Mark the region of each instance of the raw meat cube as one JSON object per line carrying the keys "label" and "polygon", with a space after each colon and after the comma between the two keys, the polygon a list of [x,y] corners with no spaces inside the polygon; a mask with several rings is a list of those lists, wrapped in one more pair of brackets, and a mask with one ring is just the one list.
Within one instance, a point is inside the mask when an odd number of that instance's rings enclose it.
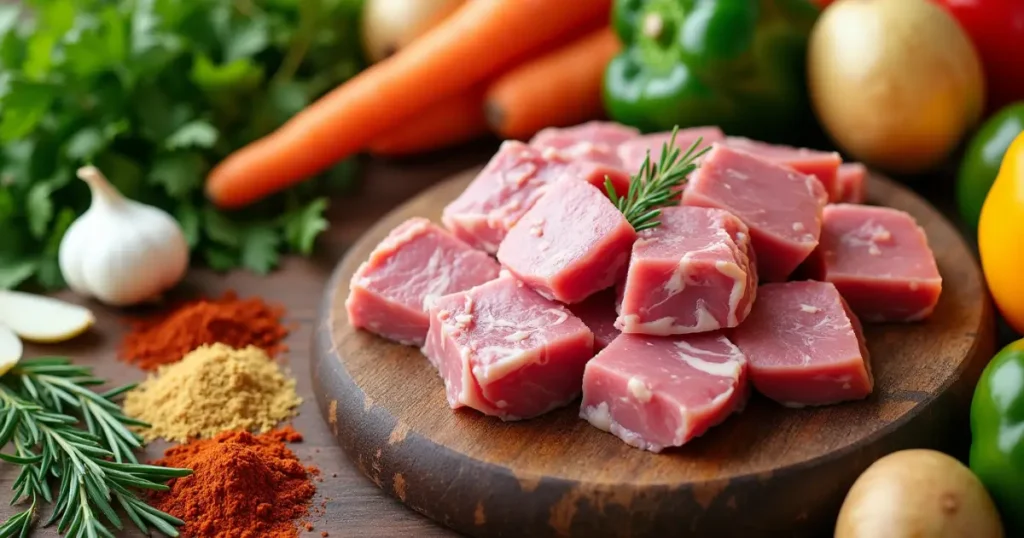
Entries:
{"label": "raw meat cube", "polygon": [[698,207],[681,206],[664,208],[660,217],[660,226],[640,232],[633,249],[616,326],[625,333],[664,335],[696,333],[737,326],[748,314],[756,294],[757,280],[755,261],[751,259],[749,229],[737,217],[724,210]]}
{"label": "raw meat cube", "polygon": [[[663,146],[671,140],[671,132],[662,132],[647,135],[624,142],[620,145],[618,151],[623,167],[632,174],[636,174],[640,169],[649,150],[652,163],[657,163],[661,156]],[[725,138],[724,133],[718,127],[708,126],[678,130],[676,137],[676,145],[683,153],[699,138],[703,139],[698,150],[721,141]]]}
{"label": "raw meat cube", "polygon": [[465,406],[505,420],[516,420],[534,417],[566,404],[576,398],[581,390],[584,365],[593,355],[593,333],[565,307],[542,297],[506,273],[501,277],[466,291],[445,296],[432,302],[430,329],[423,352],[438,369],[444,381],[449,405],[454,409]]}
{"label": "raw meat cube", "polygon": [[614,165],[621,165],[617,150],[618,146],[626,141],[640,136],[640,130],[613,122],[591,121],[573,127],[561,128],[554,127],[541,130],[529,141],[531,146],[542,149],[550,148],[558,151],[564,156],[571,159],[584,159]]}
{"label": "raw meat cube", "polygon": [[498,250],[497,257],[503,266],[544,297],[566,303],[578,303],[594,293],[611,286],[624,275],[636,233],[620,211],[595,187],[585,182],[567,178],[556,183],[511,229]]}
{"label": "raw meat cube", "polygon": [[782,145],[775,145],[740,137],[726,137],[724,144],[732,148],[742,150],[759,157],[781,165],[787,166],[798,172],[808,175],[814,175],[822,184],[831,199],[835,202],[837,173],[842,161],[841,156],[835,152],[827,152],[803,148],[798,148]]}
{"label": "raw meat cube", "polygon": [[732,332],[732,338],[749,360],[751,382],[760,393],[788,407],[802,407],[808,405],[823,405],[864,398],[872,392],[873,383],[869,357],[859,321],[846,305],[835,286],[826,282],[801,281],[763,285],[759,288],[757,300],[748,319]]}
{"label": "raw meat cube", "polygon": [[866,181],[867,171],[865,166],[860,163],[844,163],[839,168],[836,180],[836,190],[834,198],[830,200],[834,203],[846,203],[861,204],[865,202],[866,198]]}
{"label": "raw meat cube", "polygon": [[506,141],[485,167],[460,196],[445,207],[442,216],[443,223],[456,236],[473,246],[489,253],[494,253],[507,232],[543,194],[545,187],[559,177],[568,165],[568,161],[557,158],[549,158],[542,155],[540,150],[516,141]]}
{"label": "raw meat cube", "polygon": [[942,291],[942,279],[924,232],[908,213],[889,208],[848,204],[833,204],[824,209],[821,243],[807,264],[812,278],[833,283],[857,315],[866,322],[901,321],[916,321],[926,318],[933,312]]}
{"label": "raw meat cube", "polygon": [[395,228],[371,253],[369,259],[360,265],[351,280],[346,306],[351,324],[403,344],[419,346],[423,344],[429,325],[428,310],[430,301],[440,296],[467,289],[495,278],[499,275],[499,265],[485,253],[474,249],[424,218],[411,218]]}
{"label": "raw meat cube", "polygon": [[584,375],[581,417],[600,429],[616,435],[629,445],[653,452],[659,452],[667,447],[680,446],[706,432],[709,428],[722,422],[732,413],[742,410],[749,394],[747,379],[747,361],[740,349],[719,332],[667,338],[622,334],[587,364]]}
{"label": "raw meat cube", "polygon": [[605,179],[610,180],[618,196],[625,196],[628,192],[631,179],[629,174],[621,168],[596,161],[577,160],[570,163],[559,178],[570,178],[584,181],[598,188],[602,194],[606,194]]}
{"label": "raw meat cube", "polygon": [[756,253],[758,274],[761,282],[784,281],[817,246],[820,234],[822,209],[828,198],[820,182],[813,176],[806,175],[717,143],[705,158],[701,166],[690,177],[689,184],[683,195],[683,204],[692,206],[715,207],[732,212],[749,227],[753,248]]}
{"label": "raw meat cube", "polygon": [[603,349],[621,333],[614,327],[617,315],[615,306],[616,300],[615,290],[609,289],[593,295],[582,302],[569,306],[570,310],[586,324],[594,334],[594,339],[595,350]]}

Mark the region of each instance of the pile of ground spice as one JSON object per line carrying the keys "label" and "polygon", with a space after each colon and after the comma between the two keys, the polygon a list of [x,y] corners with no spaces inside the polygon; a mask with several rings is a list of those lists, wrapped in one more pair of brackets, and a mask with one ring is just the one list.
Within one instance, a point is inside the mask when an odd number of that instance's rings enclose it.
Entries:
{"label": "pile of ground spice", "polygon": [[212,439],[200,440],[169,449],[156,465],[193,469],[192,475],[168,481],[169,490],[150,494],[149,501],[155,507],[187,522],[179,530],[182,536],[201,538],[290,538],[298,536],[297,519],[306,515],[316,488],[311,478],[320,471],[314,467],[305,468],[283,442],[301,442],[301,435],[290,427],[260,435],[243,432],[225,432]]}
{"label": "pile of ground spice", "polygon": [[134,322],[130,331],[123,340],[120,352],[121,358],[146,370],[152,370],[162,365],[178,361],[187,353],[202,345],[218,342],[237,348],[242,348],[252,345],[259,347],[273,357],[286,349],[282,341],[289,331],[281,324],[284,308],[269,305],[259,298],[240,299],[234,292],[228,292],[218,299],[202,299],[185,303],[160,316]]}
{"label": "pile of ground spice", "polygon": [[219,343],[197,348],[178,362],[160,367],[157,372],[125,395],[124,410],[127,415],[151,424],[151,428],[137,428],[147,442],[160,437],[173,441],[185,442],[190,439],[211,437],[226,430],[257,430],[265,432],[292,415],[302,400],[296,393],[296,381],[287,375],[259,348],[253,346],[237,349]]}

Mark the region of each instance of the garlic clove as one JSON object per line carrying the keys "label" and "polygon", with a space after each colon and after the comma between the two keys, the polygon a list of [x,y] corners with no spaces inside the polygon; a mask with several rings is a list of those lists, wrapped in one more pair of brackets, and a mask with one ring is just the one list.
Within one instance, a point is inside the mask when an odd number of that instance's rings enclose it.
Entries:
{"label": "garlic clove", "polygon": [[4,325],[24,340],[47,343],[61,342],[75,337],[89,329],[95,322],[95,318],[90,310],[81,306],[44,296],[12,291],[0,291],[0,325]]}
{"label": "garlic clove", "polygon": [[23,352],[23,347],[21,341],[16,334],[4,325],[0,325],[0,375],[3,375],[15,366],[22,356]]}

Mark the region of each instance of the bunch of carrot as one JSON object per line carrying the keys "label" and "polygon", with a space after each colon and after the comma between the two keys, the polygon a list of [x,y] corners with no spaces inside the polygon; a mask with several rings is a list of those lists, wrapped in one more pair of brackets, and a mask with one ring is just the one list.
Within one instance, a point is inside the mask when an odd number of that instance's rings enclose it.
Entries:
{"label": "bunch of carrot", "polygon": [[604,67],[620,47],[615,35],[607,26],[612,0],[472,0],[398,53],[374,65],[321,98],[276,131],[236,151],[211,171],[206,187],[209,198],[221,207],[240,207],[291,186],[360,151],[397,155],[430,150],[471,139],[490,130],[505,138],[526,138],[543,127],[570,125],[600,116],[602,110],[600,90]]}

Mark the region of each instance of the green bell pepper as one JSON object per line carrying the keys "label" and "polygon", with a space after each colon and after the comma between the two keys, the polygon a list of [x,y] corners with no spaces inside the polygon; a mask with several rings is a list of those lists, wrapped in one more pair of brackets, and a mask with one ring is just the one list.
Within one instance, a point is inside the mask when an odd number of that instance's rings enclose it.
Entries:
{"label": "green bell pepper", "polygon": [[983,372],[974,394],[971,410],[971,422],[972,442],[970,453],[970,467],[986,487],[999,508],[1007,530],[1007,536],[1024,536],[1024,338],[1008,345],[995,355]]}
{"label": "green bell pepper", "polygon": [[603,87],[605,108],[612,119],[648,131],[667,131],[677,124],[681,127],[717,125],[731,135],[740,135],[778,142],[790,140],[806,129],[813,118],[807,93],[805,69],[808,36],[819,11],[807,0],[615,0],[611,21],[623,45],[623,51],[612,60],[606,69]]}
{"label": "green bell pepper", "polygon": [[967,147],[959,171],[957,181],[957,202],[960,214],[965,223],[976,229],[979,221],[982,205],[998,174],[1003,157],[1011,143],[1024,129],[1024,101],[1003,108],[986,121],[979,129]]}

